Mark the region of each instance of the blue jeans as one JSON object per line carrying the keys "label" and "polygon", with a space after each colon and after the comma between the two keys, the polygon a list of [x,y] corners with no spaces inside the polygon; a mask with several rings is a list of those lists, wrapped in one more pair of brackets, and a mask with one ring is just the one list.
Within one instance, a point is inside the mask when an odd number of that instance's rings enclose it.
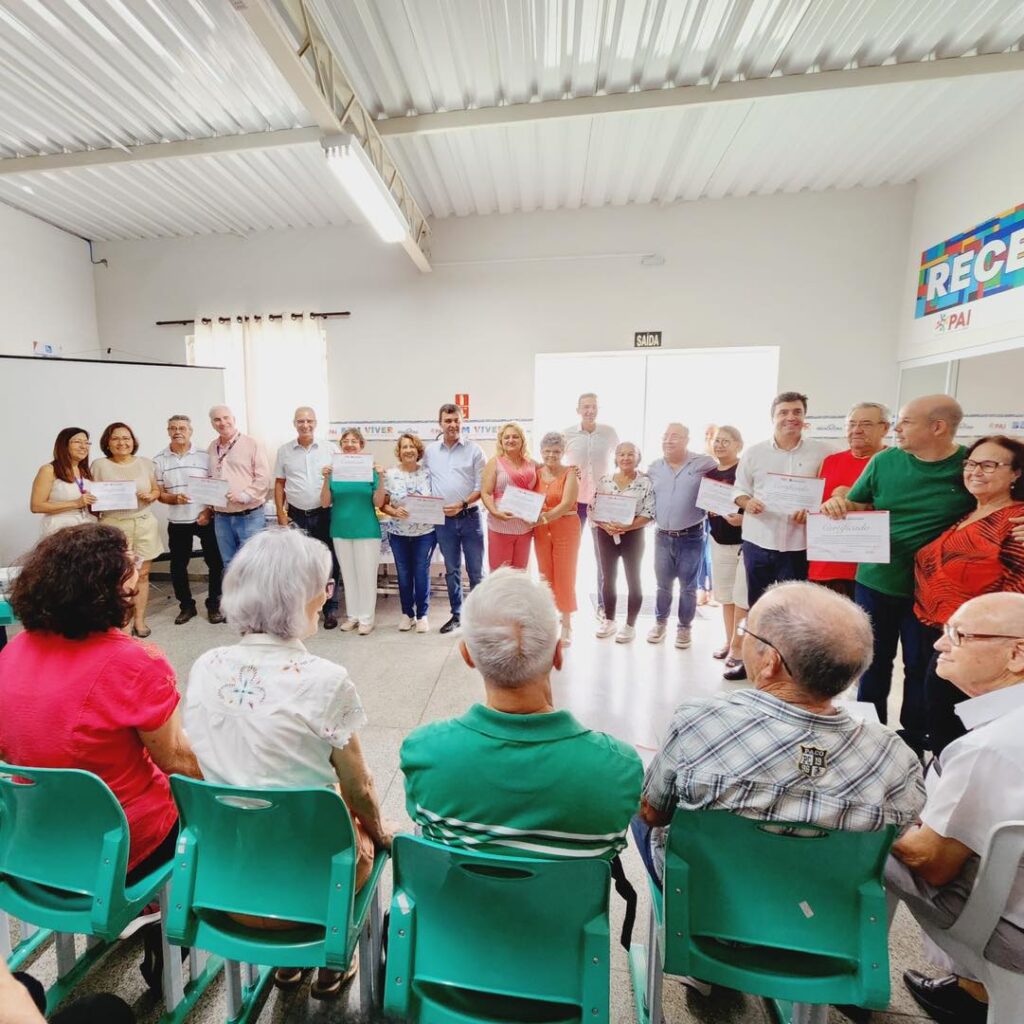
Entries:
{"label": "blue jeans", "polygon": [[225,571],[236,553],[248,539],[265,528],[265,519],[263,507],[261,506],[244,515],[233,515],[214,512],[214,523],[217,542]]}
{"label": "blue jeans", "polygon": [[651,827],[637,814],[631,819],[630,829],[640,857],[650,876],[660,888],[662,884],[662,879],[659,875],[653,854],[651,843]]}
{"label": "blue jeans", "polygon": [[434,531],[420,536],[407,536],[391,533],[389,538],[390,546],[394,559],[398,580],[401,608],[404,615],[418,619],[427,618],[430,593],[429,569],[431,556],[436,542]]}
{"label": "blue jeans", "polygon": [[670,612],[674,584],[678,580],[680,588],[678,604],[678,627],[685,628],[691,627],[696,609],[696,590],[704,549],[703,530],[698,527],[688,533],[678,536],[668,536],[660,530],[655,530],[655,554],[654,563],[657,586],[656,593],[655,616],[658,623],[666,623]]}
{"label": "blue jeans", "polygon": [[887,722],[887,701],[891,686],[893,665],[898,643],[902,648],[904,675],[904,692],[900,718],[901,727],[899,731],[906,743],[920,753],[926,745],[927,724],[925,686],[925,677],[932,652],[929,637],[934,637],[934,631],[922,625],[913,613],[914,597],[898,597],[882,593],[858,582],[855,588],[855,602],[870,616],[874,642],[873,660],[859,680],[857,700],[873,702],[882,723]]}
{"label": "blue jeans", "polygon": [[324,615],[337,615],[341,590],[340,569],[330,534],[330,523],[331,515],[329,507],[307,511],[288,505],[287,510],[289,518],[299,529],[323,543],[330,553],[332,562],[331,577],[335,585],[334,593],[324,604]]}
{"label": "blue jeans", "polygon": [[[605,610],[603,596],[603,572],[598,542],[598,530],[591,530],[595,554],[596,576],[596,590],[598,610],[602,615]],[[577,514],[585,533],[585,528],[589,510],[589,505],[585,503],[577,503]]]}
{"label": "blue jeans", "polygon": [[435,526],[435,535],[442,552],[446,569],[446,582],[452,616],[460,616],[462,608],[462,558],[464,554],[471,590],[481,582],[482,574],[484,539],[478,508],[474,505],[462,515],[447,517],[443,526]]}
{"label": "blue jeans", "polygon": [[773,583],[794,580],[807,580],[808,562],[805,550],[784,552],[763,548],[748,541],[742,541],[742,552],[748,586],[748,607],[752,608],[758,599]]}

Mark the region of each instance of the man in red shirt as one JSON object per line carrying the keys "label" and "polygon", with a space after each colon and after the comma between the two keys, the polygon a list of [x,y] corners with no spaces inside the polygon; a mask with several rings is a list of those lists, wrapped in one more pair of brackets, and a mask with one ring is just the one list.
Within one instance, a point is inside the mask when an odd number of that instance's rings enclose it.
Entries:
{"label": "man in red shirt", "polygon": [[[846,433],[849,449],[825,457],[819,473],[825,480],[823,502],[834,496],[844,497],[863,472],[871,458],[885,447],[882,441],[890,428],[890,415],[886,406],[880,403],[866,402],[855,405],[847,415]],[[808,571],[808,579],[853,599],[857,563],[810,561]]]}

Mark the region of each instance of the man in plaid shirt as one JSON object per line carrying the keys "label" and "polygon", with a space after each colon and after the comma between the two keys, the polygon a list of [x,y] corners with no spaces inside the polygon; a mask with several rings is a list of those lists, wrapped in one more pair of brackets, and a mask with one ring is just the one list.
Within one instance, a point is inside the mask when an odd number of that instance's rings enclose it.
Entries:
{"label": "man in plaid shirt", "polygon": [[894,733],[877,724],[859,721],[832,701],[858,678],[872,658],[872,630],[867,615],[847,598],[812,583],[791,582],[772,586],[750,611],[743,633],[743,660],[754,688],[685,702],[677,708],[666,739],[646,772],[639,816],[633,821],[633,834],[648,870],[660,885],[668,825],[676,808],[728,810],[749,818],[798,822],[854,831],[875,831],[894,823],[900,831],[915,822],[926,798],[921,767],[915,753]]}

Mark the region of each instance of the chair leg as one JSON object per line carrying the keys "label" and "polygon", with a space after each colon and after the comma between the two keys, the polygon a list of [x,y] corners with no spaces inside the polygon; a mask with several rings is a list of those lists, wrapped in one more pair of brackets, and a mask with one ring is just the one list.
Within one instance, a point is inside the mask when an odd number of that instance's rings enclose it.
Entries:
{"label": "chair leg", "polygon": [[10,957],[13,949],[12,945],[11,922],[9,916],[4,912],[0,910],[0,958],[6,962]]}
{"label": "chair leg", "polygon": [[660,958],[660,939],[656,916],[652,908],[649,916],[646,1003],[649,1024],[662,1024],[662,1001],[663,971]]}
{"label": "chair leg", "polygon": [[365,924],[359,938],[359,962],[360,1009],[363,1015],[372,1015],[378,1003],[377,980],[379,971],[382,942],[382,917],[379,888],[371,896]]}
{"label": "chair leg", "polygon": [[76,959],[74,937],[74,933],[55,933],[55,947],[57,963],[57,978],[63,978],[75,967]]}
{"label": "chair leg", "polygon": [[794,1003],[792,1007],[792,1013],[791,1024],[827,1024],[828,1012],[828,1005],[818,1004]]}
{"label": "chair leg", "polygon": [[160,934],[161,949],[163,962],[162,981],[164,1005],[168,1013],[172,1013],[184,997],[184,982],[180,952],[180,948],[169,944],[163,922],[167,920],[169,884],[161,889],[159,899],[161,913]]}
{"label": "chair leg", "polygon": [[234,1020],[242,1010],[242,982],[240,965],[237,961],[224,960],[224,967],[226,998],[227,1020]]}

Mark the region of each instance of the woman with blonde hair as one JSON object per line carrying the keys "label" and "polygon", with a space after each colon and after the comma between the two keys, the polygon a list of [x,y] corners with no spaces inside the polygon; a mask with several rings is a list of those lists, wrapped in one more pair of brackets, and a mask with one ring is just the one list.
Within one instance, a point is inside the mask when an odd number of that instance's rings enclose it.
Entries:
{"label": "woman with blonde hair", "polygon": [[497,454],[484,466],[481,485],[481,500],[489,513],[487,541],[489,566],[491,572],[506,564],[522,570],[528,567],[534,525],[500,509],[500,502],[509,486],[534,491],[537,483],[537,465],[529,456],[525,433],[519,424],[511,422],[501,426],[497,433]]}

